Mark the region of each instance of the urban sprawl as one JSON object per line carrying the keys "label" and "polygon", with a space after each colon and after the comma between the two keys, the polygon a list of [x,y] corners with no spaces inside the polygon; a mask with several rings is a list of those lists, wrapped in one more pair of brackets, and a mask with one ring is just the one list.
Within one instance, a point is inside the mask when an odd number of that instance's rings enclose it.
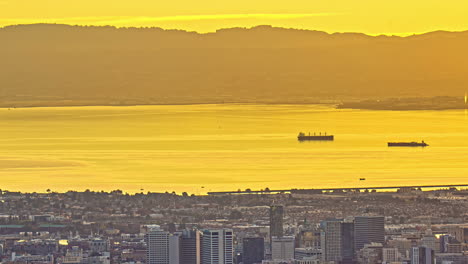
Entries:
{"label": "urban sprawl", "polygon": [[390,192],[371,192],[346,191],[279,194],[264,193],[196,196],[185,193],[178,195],[174,193],[146,193],[128,194],[118,190],[110,192],[76,192],[56,193],[49,190],[45,193],[25,193],[0,191],[0,251],[1,263],[44,263],[83,264],[137,263],[162,264],[329,264],[425,263],[468,264],[468,191],[454,188],[426,191],[408,188]]}

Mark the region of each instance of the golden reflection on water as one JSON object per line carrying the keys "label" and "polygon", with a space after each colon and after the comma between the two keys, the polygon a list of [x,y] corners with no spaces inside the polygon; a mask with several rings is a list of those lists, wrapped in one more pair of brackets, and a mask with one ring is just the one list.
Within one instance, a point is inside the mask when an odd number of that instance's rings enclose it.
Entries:
{"label": "golden reflection on water", "polygon": [[[343,187],[426,184],[466,184],[468,148],[468,126],[466,110],[432,111],[394,111],[336,110],[329,106],[305,105],[186,105],[181,106],[91,107],[0,109],[0,172],[2,189],[43,192],[49,188],[54,191],[65,191],[73,189],[113,190],[118,188],[129,192],[150,191],[170,191],[196,193],[238,189]],[[326,132],[335,134],[335,142],[297,142],[296,137],[299,131]],[[427,148],[387,148],[387,141],[417,141],[424,140],[431,146]]]}

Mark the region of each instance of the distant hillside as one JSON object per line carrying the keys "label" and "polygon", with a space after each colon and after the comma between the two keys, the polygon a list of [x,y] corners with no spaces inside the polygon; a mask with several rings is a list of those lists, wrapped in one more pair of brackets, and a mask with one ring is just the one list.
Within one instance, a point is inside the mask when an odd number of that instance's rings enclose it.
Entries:
{"label": "distant hillside", "polygon": [[0,28],[0,105],[14,104],[21,105],[68,105],[88,103],[111,104],[156,103],[251,102],[309,102],[325,98],[337,99],[355,97],[365,98],[376,97],[427,96],[462,96],[468,88],[468,32],[436,32],[408,37],[369,36],[355,33],[329,34],[323,32],[277,28],[261,26],[250,29],[233,28],[207,34],[151,28],[80,27],[76,26],[39,24]]}

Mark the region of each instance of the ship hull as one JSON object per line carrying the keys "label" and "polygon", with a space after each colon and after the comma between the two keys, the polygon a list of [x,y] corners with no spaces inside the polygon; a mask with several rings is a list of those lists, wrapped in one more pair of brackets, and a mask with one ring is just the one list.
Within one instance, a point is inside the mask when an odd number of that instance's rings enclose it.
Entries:
{"label": "ship hull", "polygon": [[332,135],[328,136],[298,136],[298,140],[301,141],[332,141],[334,140],[334,136]]}
{"label": "ship hull", "polygon": [[426,147],[429,145],[425,143],[411,142],[389,142],[388,145],[388,147]]}

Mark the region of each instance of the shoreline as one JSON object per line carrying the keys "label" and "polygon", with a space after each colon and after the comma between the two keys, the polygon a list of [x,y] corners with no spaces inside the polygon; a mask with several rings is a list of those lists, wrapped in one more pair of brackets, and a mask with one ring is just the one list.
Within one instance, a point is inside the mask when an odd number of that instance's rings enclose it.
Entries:
{"label": "shoreline", "polygon": [[293,98],[284,100],[268,99],[259,100],[257,99],[245,99],[231,100],[203,98],[198,100],[170,100],[163,101],[153,100],[146,100],[138,98],[134,99],[110,100],[103,99],[75,100],[70,99],[54,100],[6,100],[0,101],[0,109],[39,108],[78,107],[126,107],[149,106],[179,106],[202,105],[326,105],[338,110],[344,109],[357,110],[392,111],[434,111],[457,110],[468,110],[468,104],[457,97],[442,97],[413,97],[395,98],[359,100],[355,99],[317,98]]}
{"label": "shoreline", "polygon": [[237,102],[204,102],[182,103],[153,103],[131,104],[78,104],[56,105],[34,105],[12,106],[5,106],[0,104],[0,109],[14,109],[37,108],[49,108],[72,107],[127,107],[150,106],[179,106],[202,105],[332,105],[336,108],[339,103],[323,102],[296,102],[298,103],[290,102],[248,102],[241,101]]}
{"label": "shoreline", "polygon": [[0,196],[6,194],[13,194],[28,195],[35,194],[40,195],[47,194],[86,193],[119,194],[126,195],[149,195],[160,194],[158,195],[170,194],[180,196],[209,196],[232,195],[265,195],[288,194],[296,194],[300,195],[309,194],[340,194],[359,193],[363,194],[372,193],[397,193],[401,191],[419,191],[426,192],[446,190],[450,190],[463,191],[468,190],[468,184],[456,184],[412,185],[390,186],[356,186],[352,187],[348,186],[329,188],[331,187],[302,189],[295,188],[278,190],[268,188],[262,189],[252,189],[248,188],[243,190],[240,189],[236,191],[210,191],[200,194],[190,193],[186,191],[164,191],[156,192],[142,189],[139,191],[126,191],[122,189],[104,190],[93,190],[88,188],[84,190],[55,191],[49,188],[45,191],[24,191],[26,192],[5,190],[0,187]]}
{"label": "shoreline", "polygon": [[153,106],[184,106],[207,105],[299,105],[327,105],[339,110],[359,110],[382,111],[436,111],[459,110],[468,110],[468,106],[462,107],[434,107],[432,108],[428,107],[424,108],[414,107],[368,107],[346,106],[342,106],[338,103],[324,102],[312,102],[308,103],[304,102],[297,103],[289,102],[243,102],[204,102],[182,103],[158,103],[136,104],[81,104],[53,105],[33,105],[15,106],[9,107],[0,105],[0,109],[9,109],[7,110],[22,109],[47,108],[74,108],[97,107],[130,107]]}

